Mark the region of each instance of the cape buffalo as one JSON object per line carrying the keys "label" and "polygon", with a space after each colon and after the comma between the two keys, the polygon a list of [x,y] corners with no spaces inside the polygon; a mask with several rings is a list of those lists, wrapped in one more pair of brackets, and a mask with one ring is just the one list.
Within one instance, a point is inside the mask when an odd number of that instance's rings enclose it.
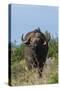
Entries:
{"label": "cape buffalo", "polygon": [[[32,66],[32,65],[38,67],[39,68],[38,71],[40,76],[42,76],[42,72],[44,64],[45,63],[48,51],[48,41],[44,34],[44,33],[41,32],[40,28],[36,29],[32,31],[27,33],[23,39],[23,35],[22,34],[22,39],[23,45],[24,43],[26,47],[25,50],[25,56],[28,63],[28,67],[30,65],[31,68]],[[29,54],[26,52],[31,52]],[[33,64],[34,64],[35,65],[33,65]]]}

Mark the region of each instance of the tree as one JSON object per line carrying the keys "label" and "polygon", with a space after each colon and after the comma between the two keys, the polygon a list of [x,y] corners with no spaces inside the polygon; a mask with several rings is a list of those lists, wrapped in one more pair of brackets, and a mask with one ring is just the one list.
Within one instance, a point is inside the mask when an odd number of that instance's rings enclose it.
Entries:
{"label": "tree", "polygon": [[45,31],[45,35],[48,41],[50,41],[51,37],[50,33],[47,31]]}

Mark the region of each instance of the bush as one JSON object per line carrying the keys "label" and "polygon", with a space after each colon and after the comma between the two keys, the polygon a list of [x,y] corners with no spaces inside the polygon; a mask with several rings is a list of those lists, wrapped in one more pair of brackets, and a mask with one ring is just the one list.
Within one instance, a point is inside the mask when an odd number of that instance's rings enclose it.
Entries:
{"label": "bush", "polygon": [[48,56],[49,57],[57,57],[58,55],[58,41],[57,43],[56,39],[52,38],[49,42],[48,46],[49,44]]}
{"label": "bush", "polygon": [[24,58],[24,45],[22,44],[18,47],[11,47],[11,63],[15,63],[13,62],[21,60]]}

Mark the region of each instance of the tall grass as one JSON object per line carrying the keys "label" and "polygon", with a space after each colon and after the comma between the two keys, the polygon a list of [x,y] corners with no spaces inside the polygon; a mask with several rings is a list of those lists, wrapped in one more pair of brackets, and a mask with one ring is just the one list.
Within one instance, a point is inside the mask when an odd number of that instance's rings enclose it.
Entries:
{"label": "tall grass", "polygon": [[32,70],[28,70],[28,68],[26,64],[26,61],[24,57],[24,46],[22,43],[19,47],[13,46],[11,48],[11,67],[10,65],[11,69],[11,84],[12,86],[19,85],[30,85],[34,84],[32,85],[41,84],[49,84],[58,83],[58,42],[56,38],[51,38],[49,42],[49,44],[48,57],[46,63],[44,67],[42,78],[39,78],[39,76],[37,68],[35,69],[34,67]]}

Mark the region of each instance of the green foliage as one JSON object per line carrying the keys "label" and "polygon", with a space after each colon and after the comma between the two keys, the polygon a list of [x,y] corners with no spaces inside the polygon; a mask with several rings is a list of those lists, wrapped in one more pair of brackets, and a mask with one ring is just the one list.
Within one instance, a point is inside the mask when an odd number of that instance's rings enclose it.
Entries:
{"label": "green foliage", "polygon": [[19,61],[23,59],[24,57],[24,45],[22,44],[18,47],[11,47],[11,63],[14,63],[15,61]]}
{"label": "green foliage", "polygon": [[55,40],[57,39],[52,38],[49,42],[48,46],[49,44],[48,56],[49,57],[57,57],[58,55],[58,41]]}
{"label": "green foliage", "polygon": [[48,83],[51,84],[58,83],[58,76],[56,73],[51,75],[50,76],[48,80]]}
{"label": "green foliage", "polygon": [[52,36],[51,35],[48,31],[45,31],[45,35],[48,41],[48,46],[49,48],[48,53],[48,57],[58,57],[58,36],[55,37],[55,38]]}

